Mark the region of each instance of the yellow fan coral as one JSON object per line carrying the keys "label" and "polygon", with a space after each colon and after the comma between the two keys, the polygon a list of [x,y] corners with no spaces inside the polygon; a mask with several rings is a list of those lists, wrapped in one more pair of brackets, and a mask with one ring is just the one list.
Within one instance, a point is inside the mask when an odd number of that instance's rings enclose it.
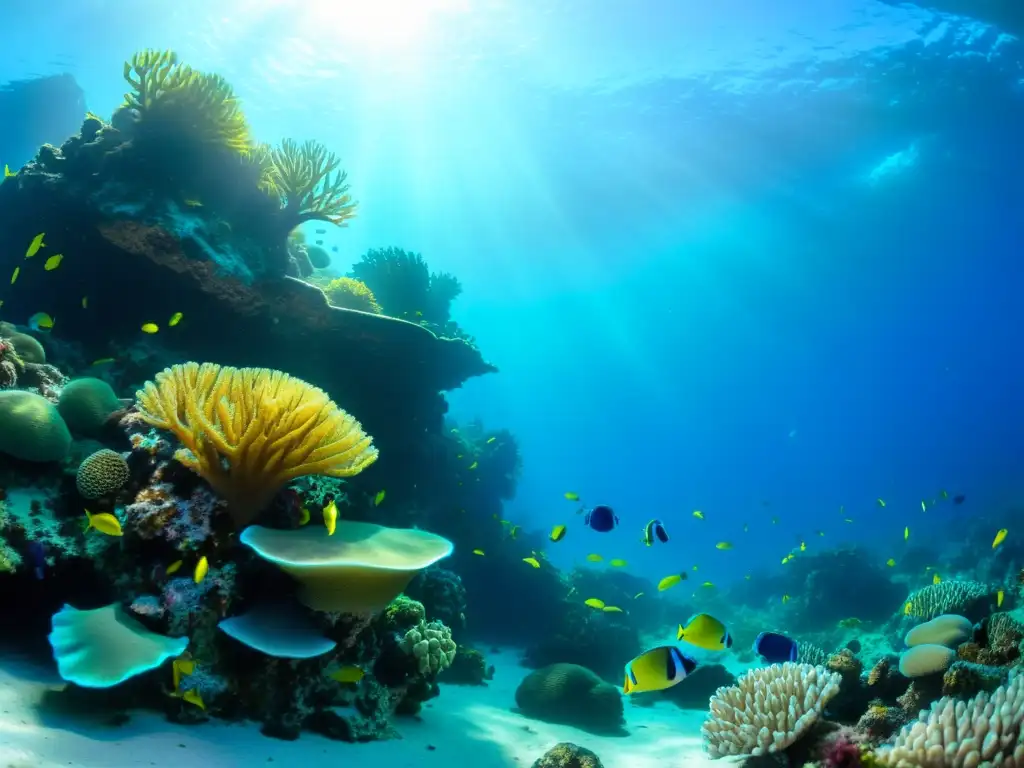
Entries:
{"label": "yellow fan coral", "polygon": [[176,459],[205,478],[228,503],[232,516],[241,528],[251,522],[285,483],[304,475],[352,477],[377,460],[378,453],[356,419],[337,406],[322,390],[279,371],[256,368],[236,368],[190,362],[165,369],[135,394],[141,418],[151,425],[172,432],[185,447],[177,452]]}
{"label": "yellow fan coral", "polygon": [[340,159],[320,143],[310,140],[301,144],[291,139],[286,139],[270,153],[276,173],[274,189],[280,200],[290,230],[308,220],[319,220],[328,221],[339,226],[347,226],[346,222],[355,216],[357,205],[349,193],[350,186],[347,181],[347,173],[340,169]]}
{"label": "yellow fan coral", "polygon": [[333,280],[325,286],[323,290],[330,304],[335,307],[350,309],[376,314],[381,314],[381,309],[372,291],[361,281],[347,277],[340,277]]}

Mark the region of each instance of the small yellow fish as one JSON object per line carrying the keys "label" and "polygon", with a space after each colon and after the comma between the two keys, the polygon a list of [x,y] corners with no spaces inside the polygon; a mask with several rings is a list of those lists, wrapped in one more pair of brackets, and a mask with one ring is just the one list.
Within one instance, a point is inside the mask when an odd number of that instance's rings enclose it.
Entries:
{"label": "small yellow fish", "polygon": [[36,255],[45,244],[43,241],[45,233],[40,233],[33,238],[28,247],[25,254],[25,258],[30,258]]}
{"label": "small yellow fish", "polygon": [[672,574],[661,579],[659,582],[657,587],[659,591],[664,591],[680,583],[687,578],[685,574]]}
{"label": "small yellow fish", "polygon": [[334,501],[332,499],[323,509],[322,511],[324,523],[329,536],[333,535],[335,533],[338,516],[338,511]]}
{"label": "small yellow fish", "polygon": [[566,525],[555,525],[552,530],[549,536],[550,541],[555,542],[559,542],[565,537],[566,531]]}
{"label": "small yellow fish", "polygon": [[9,165],[5,164],[4,169],[4,177],[7,178],[15,177],[18,173],[10,171]]}
{"label": "small yellow fish", "polygon": [[1004,590],[1001,589],[997,591],[997,608],[1001,608],[1002,604],[1003,604],[1005,595]]}
{"label": "small yellow fish", "polygon": [[886,506],[886,502],[881,498],[877,498],[875,502],[879,505],[878,506],[883,508]]}
{"label": "small yellow fish", "polygon": [[486,555],[485,554],[484,550],[480,549],[475,549],[471,552],[475,555],[482,556]]}
{"label": "small yellow fish", "polygon": [[375,496],[374,501],[374,507],[378,506],[384,501],[386,494],[386,490],[379,490]]}
{"label": "small yellow fish", "polygon": [[633,598],[634,600],[644,595],[644,592],[639,592],[635,594]]}
{"label": "small yellow fish", "polygon": [[909,601],[905,603],[903,614],[907,616],[911,615],[913,608],[913,603]]}
{"label": "small yellow fish", "polygon": [[176,573],[180,569],[183,564],[183,560],[176,560],[166,568],[166,575],[170,576]]}
{"label": "small yellow fish", "polygon": [[101,533],[112,536],[122,536],[123,532],[119,520],[113,515],[109,513],[104,513],[92,514],[89,510],[85,510],[88,522],[86,530],[95,529]]}
{"label": "small yellow fish", "polygon": [[486,444],[491,444],[495,442],[496,441],[496,437],[492,436],[486,442]]}
{"label": "small yellow fish", "polygon": [[175,692],[180,689],[181,680],[183,676],[192,675],[195,670],[195,661],[187,654],[172,660],[172,677]]}
{"label": "small yellow fish", "polygon": [[799,547],[800,552],[805,552],[807,548],[806,542],[802,541],[801,540]]}
{"label": "small yellow fish", "polygon": [[625,560],[620,558],[616,558],[609,561],[609,565],[613,567],[626,567],[629,563]]}
{"label": "small yellow fish", "polygon": [[713,588],[715,585],[710,581],[704,581],[701,586],[705,588]]}
{"label": "small yellow fish", "polygon": [[578,493],[572,492],[567,492],[563,494],[565,499],[571,501],[579,501],[580,497]]}
{"label": "small yellow fish", "polygon": [[921,502],[921,509],[922,511],[926,511],[927,507],[926,503],[923,499]]}
{"label": "small yellow fish", "polygon": [[91,363],[92,366],[99,366],[109,364],[115,362],[115,358],[111,357],[105,358],[100,358],[96,360]]}
{"label": "small yellow fish", "polygon": [[469,470],[473,470],[477,468],[479,464],[478,465],[478,461],[474,461],[468,468]]}
{"label": "small yellow fish", "polygon": [[594,562],[595,563],[603,561],[603,557],[600,554],[593,553],[586,555],[586,560],[590,562]]}
{"label": "small yellow fish", "polygon": [[692,514],[693,517],[703,520],[705,517],[703,512],[699,510],[695,510]]}
{"label": "small yellow fish", "polygon": [[178,325],[183,318],[183,314],[180,312],[175,312],[170,318],[168,324],[169,327],[174,327]]}
{"label": "small yellow fish", "polygon": [[601,600],[597,598],[589,598],[584,601],[584,604],[588,606],[597,610],[601,610],[605,607],[605,603]]}
{"label": "small yellow fish", "polygon": [[893,567],[897,564],[896,563],[895,559],[891,558],[890,558],[886,561],[886,565],[889,567]]}
{"label": "small yellow fish", "polygon": [[715,545],[717,549],[722,550],[731,550],[734,546],[729,542],[725,541],[721,541]]}
{"label": "small yellow fish", "polygon": [[159,326],[154,323],[146,323],[141,326],[141,330],[145,333],[150,334],[154,334],[158,332]]}
{"label": "small yellow fish", "polygon": [[789,602],[790,598],[789,594],[784,594],[781,599],[782,604],[785,604]]}
{"label": "small yellow fish", "polygon": [[348,683],[352,684],[357,683],[363,678],[365,674],[364,670],[357,666],[353,665],[346,665],[330,673],[329,677],[338,682],[343,683]]}
{"label": "small yellow fish", "polygon": [[783,558],[781,562],[782,564],[786,564],[793,560],[795,556],[792,553],[787,555]]}
{"label": "small yellow fish", "polygon": [[303,526],[309,523],[311,518],[311,514],[308,508],[304,505],[300,507],[299,514],[299,526]]}
{"label": "small yellow fish", "polygon": [[695,572],[698,570],[698,566],[697,565],[693,565],[691,570]]}
{"label": "small yellow fish", "polygon": [[207,574],[209,569],[209,564],[206,556],[202,556],[199,560],[195,568],[193,576],[194,583],[198,584],[201,583]]}
{"label": "small yellow fish", "polygon": [[992,549],[994,549],[1001,545],[1006,538],[1008,534],[1008,529],[999,529],[993,541],[992,545]]}
{"label": "small yellow fish", "polygon": [[904,539],[905,541],[909,539],[910,533],[909,527],[905,527],[904,530]]}
{"label": "small yellow fish", "polygon": [[181,694],[180,697],[183,701],[198,707],[203,710],[206,710],[205,703],[196,689],[190,689]]}
{"label": "small yellow fish", "polygon": [[20,273],[20,267],[15,267],[10,280],[10,285],[14,285],[17,280]]}
{"label": "small yellow fish", "polygon": [[932,582],[933,584],[937,584],[941,583],[942,579],[938,573],[934,573],[933,576]]}
{"label": "small yellow fish", "polygon": [[509,537],[516,540],[519,530],[521,530],[521,526],[517,525],[512,525],[509,529]]}
{"label": "small yellow fish", "polygon": [[88,296],[83,296],[81,300],[81,305],[82,309],[87,309],[88,307]]}
{"label": "small yellow fish", "polygon": [[58,268],[62,262],[63,258],[63,254],[59,253],[51,256],[44,262],[44,271],[52,271]]}
{"label": "small yellow fish", "polygon": [[198,200],[194,199],[187,199],[183,201],[186,206],[195,208],[198,207],[202,207],[202,202]]}
{"label": "small yellow fish", "polygon": [[48,314],[44,312],[38,312],[31,316],[28,321],[29,328],[39,331],[51,331],[54,325],[54,319]]}
{"label": "small yellow fish", "polygon": [[539,568],[540,564],[538,560],[534,557],[527,557],[522,559],[522,561],[530,565],[534,568]]}
{"label": "small yellow fish", "polygon": [[605,612],[623,612],[621,608],[614,606],[605,606],[602,610]]}

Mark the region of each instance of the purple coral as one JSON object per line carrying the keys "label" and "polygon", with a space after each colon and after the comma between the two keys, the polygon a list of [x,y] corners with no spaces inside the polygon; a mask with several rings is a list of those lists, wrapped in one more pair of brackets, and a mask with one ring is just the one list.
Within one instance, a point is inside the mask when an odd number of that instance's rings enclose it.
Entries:
{"label": "purple coral", "polygon": [[862,757],[863,752],[861,744],[857,740],[856,735],[851,733],[847,730],[843,729],[825,743],[822,749],[821,758],[821,763],[824,768],[862,768],[863,764]]}
{"label": "purple coral", "polygon": [[206,486],[198,486],[187,499],[175,495],[173,484],[162,482],[155,482],[139,491],[133,503],[126,507],[126,519],[131,530],[142,538],[162,538],[174,544],[179,551],[195,551],[212,533],[211,522],[221,502]]}
{"label": "purple coral", "polygon": [[235,566],[231,563],[219,568],[211,568],[205,578],[197,584],[192,577],[173,578],[164,585],[163,596],[163,606],[168,619],[169,635],[184,634],[190,631],[194,615],[198,614],[209,597],[215,600],[221,615],[225,613],[228,600],[234,589],[235,577]]}

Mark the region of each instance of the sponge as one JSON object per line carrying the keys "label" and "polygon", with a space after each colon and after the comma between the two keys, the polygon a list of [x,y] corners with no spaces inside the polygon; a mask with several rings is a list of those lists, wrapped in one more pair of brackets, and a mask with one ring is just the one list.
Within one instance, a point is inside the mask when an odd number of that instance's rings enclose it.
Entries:
{"label": "sponge", "polygon": [[43,462],[54,462],[64,460],[70,448],[71,436],[58,410],[47,400],[38,394],[19,390],[0,391],[0,452],[26,461]]}
{"label": "sponge", "polygon": [[123,407],[113,390],[107,382],[94,378],[80,378],[72,381],[66,385],[61,393],[57,407],[69,428],[77,434],[89,437],[94,437],[100,434],[105,423],[111,414]]}

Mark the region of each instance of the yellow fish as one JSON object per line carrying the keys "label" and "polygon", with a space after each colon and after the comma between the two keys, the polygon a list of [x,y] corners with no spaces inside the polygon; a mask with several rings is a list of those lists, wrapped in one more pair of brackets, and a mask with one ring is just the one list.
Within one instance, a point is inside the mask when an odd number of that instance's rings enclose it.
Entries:
{"label": "yellow fish", "polygon": [[150,334],[154,334],[158,332],[159,326],[154,323],[146,323],[141,326],[141,330],[145,333]]}
{"label": "yellow fish", "polygon": [[633,598],[634,600],[644,595],[644,592],[639,592],[635,594]]}
{"label": "yellow fish", "polygon": [[725,541],[721,541],[715,545],[717,549],[722,550],[731,550],[734,546],[729,542]]}
{"label": "yellow fish", "polygon": [[805,552],[807,548],[806,543],[802,541],[801,540],[799,547],[799,548],[801,552]]}
{"label": "yellow fish", "polygon": [[580,497],[578,493],[572,492],[567,492],[563,494],[565,499],[571,501],[579,501]]}
{"label": "yellow fish", "polygon": [[788,554],[783,558],[781,562],[782,564],[786,564],[792,560],[794,559],[795,555],[791,554]]}
{"label": "yellow fish", "polygon": [[198,584],[201,583],[207,574],[209,569],[209,564],[206,556],[202,556],[199,560],[194,571],[193,577],[194,583]]}
{"label": "yellow fish", "polygon": [[693,565],[691,570],[695,572],[698,570],[698,566],[697,565]]}
{"label": "yellow fish", "polygon": [[115,358],[111,357],[105,358],[100,358],[96,360],[91,363],[92,366],[99,366],[104,365],[115,362]]}
{"label": "yellow fish", "polygon": [[477,468],[478,466],[478,461],[474,461],[468,468],[469,470],[473,470]]}
{"label": "yellow fish", "polygon": [[886,502],[881,498],[877,498],[879,499],[876,499],[876,504],[877,502],[878,506],[883,508],[886,506]]}
{"label": "yellow fish", "polygon": [[589,598],[584,601],[584,604],[588,606],[597,610],[602,610],[605,606],[605,602],[597,598]]}
{"label": "yellow fish", "polygon": [[486,442],[486,444],[491,444],[495,442],[496,441],[496,437],[492,436]]}
{"label": "yellow fish", "polygon": [[[170,576],[177,572],[181,567],[183,565],[183,561],[179,559],[175,561],[167,567],[166,571],[166,575]],[[177,684],[175,687],[177,688]]]}
{"label": "yellow fish", "polygon": [[332,499],[323,509],[322,511],[324,523],[329,536],[333,535],[335,533],[338,516],[338,511],[334,501]]}
{"label": "yellow fish", "polygon": [[688,577],[683,573],[677,573],[665,577],[660,580],[657,587],[659,591],[664,591],[680,583]]}
{"label": "yellow fish", "polygon": [[28,247],[25,254],[25,258],[30,258],[36,255],[45,244],[43,241],[45,233],[40,233],[33,238]]}
{"label": "yellow fish", "polygon": [[384,501],[386,494],[386,490],[379,490],[375,496],[374,501],[374,506],[378,506]]}
{"label": "yellow fish", "polygon": [[705,581],[702,585],[702,587],[707,588],[713,588],[715,585],[710,581]]}
{"label": "yellow fish", "polygon": [[304,505],[300,507],[299,514],[299,526],[302,526],[308,524],[311,518],[311,514],[308,508]]}
{"label": "yellow fish", "polygon": [[618,558],[609,561],[609,565],[613,567],[626,567],[628,564],[626,560]]}
{"label": "yellow fish", "polygon": [[586,560],[590,562],[601,562],[604,558],[600,555],[595,553],[591,553],[586,556]]}
{"label": "yellow fish", "polygon": [[527,557],[522,559],[522,561],[530,565],[534,568],[539,568],[540,564],[538,560],[534,557]]}
{"label": "yellow fish", "polygon": [[933,576],[932,582],[933,584],[937,584],[941,583],[941,578],[939,574],[935,573]]}
{"label": "yellow fish", "polygon": [[676,646],[661,646],[647,651],[626,664],[623,691],[626,695],[637,693],[667,689],[681,682],[697,668],[696,662],[688,658]]}
{"label": "yellow fish", "polygon": [[709,651],[720,651],[732,646],[732,638],[726,627],[721,621],[706,613],[699,613],[688,619],[685,625],[679,624],[677,630],[677,641],[684,641]]}
{"label": "yellow fish", "polygon": [[81,306],[84,310],[88,308],[88,296],[83,296],[81,300]]}
{"label": "yellow fish", "polygon": [[907,616],[911,615],[913,608],[913,603],[909,601],[905,603],[903,614]]}
{"label": "yellow fish", "polygon": [[703,520],[705,517],[703,512],[699,510],[695,510],[692,514],[693,517]]}
{"label": "yellow fish", "polygon": [[1008,529],[999,529],[993,541],[992,545],[992,549],[997,548],[1006,538],[1008,534]]}
{"label": "yellow fish", "polygon": [[175,691],[179,690],[182,676],[190,675],[194,673],[195,663],[193,659],[186,655],[172,660],[172,678]]}
{"label": "yellow fish", "polygon": [[10,285],[14,285],[20,273],[20,267],[15,267],[10,280]]}
{"label": "yellow fish", "polygon": [[16,177],[17,173],[10,170],[9,165],[5,164],[4,169],[4,178]]}
{"label": "yellow fish", "polygon": [[896,563],[895,559],[891,558],[890,558],[886,561],[886,565],[889,567],[893,567],[897,564]]}
{"label": "yellow fish", "polygon": [[180,697],[183,701],[198,707],[203,710],[206,710],[205,703],[196,689],[190,689],[181,694]]}
{"label": "yellow fish", "polygon": [[997,608],[999,608],[1003,605],[1005,595],[1004,590],[1001,589],[997,591]]}
{"label": "yellow fish", "polygon": [[785,604],[789,602],[790,598],[789,594],[784,594],[781,599],[782,604]]}
{"label": "yellow fish", "polygon": [[38,312],[31,316],[28,321],[29,328],[39,331],[51,331],[54,325],[54,319],[48,314],[44,312]]}
{"label": "yellow fish", "polygon": [[122,536],[123,532],[119,520],[113,515],[109,513],[103,513],[93,514],[85,509],[88,523],[86,530],[95,529],[101,533],[112,536]]}
{"label": "yellow fish", "polygon": [[549,536],[550,541],[554,542],[558,542],[562,540],[566,533],[566,525],[555,525],[552,530]]}
{"label": "yellow fish", "polygon": [[52,271],[58,268],[62,262],[63,258],[63,254],[58,253],[51,256],[44,262],[44,271]]}
{"label": "yellow fish", "polygon": [[605,612],[623,612],[621,608],[614,606],[605,606],[602,610]]}
{"label": "yellow fish", "polygon": [[480,549],[474,549],[472,552],[475,555],[482,556],[486,555],[485,554],[484,550]]}
{"label": "yellow fish", "polygon": [[170,318],[168,324],[169,327],[174,327],[178,325],[183,318],[183,314],[180,312],[175,312]]}
{"label": "yellow fish", "polygon": [[364,670],[357,666],[353,665],[346,665],[330,673],[329,677],[341,683],[357,683],[363,678],[365,674]]}
{"label": "yellow fish", "polygon": [[514,524],[509,527],[509,537],[516,540],[518,532],[522,527]]}
{"label": "yellow fish", "polygon": [[909,539],[910,532],[909,527],[905,527],[904,530],[904,539],[905,541]]}
{"label": "yellow fish", "polygon": [[202,202],[198,200],[192,199],[187,199],[182,202],[189,207],[202,207]]}

